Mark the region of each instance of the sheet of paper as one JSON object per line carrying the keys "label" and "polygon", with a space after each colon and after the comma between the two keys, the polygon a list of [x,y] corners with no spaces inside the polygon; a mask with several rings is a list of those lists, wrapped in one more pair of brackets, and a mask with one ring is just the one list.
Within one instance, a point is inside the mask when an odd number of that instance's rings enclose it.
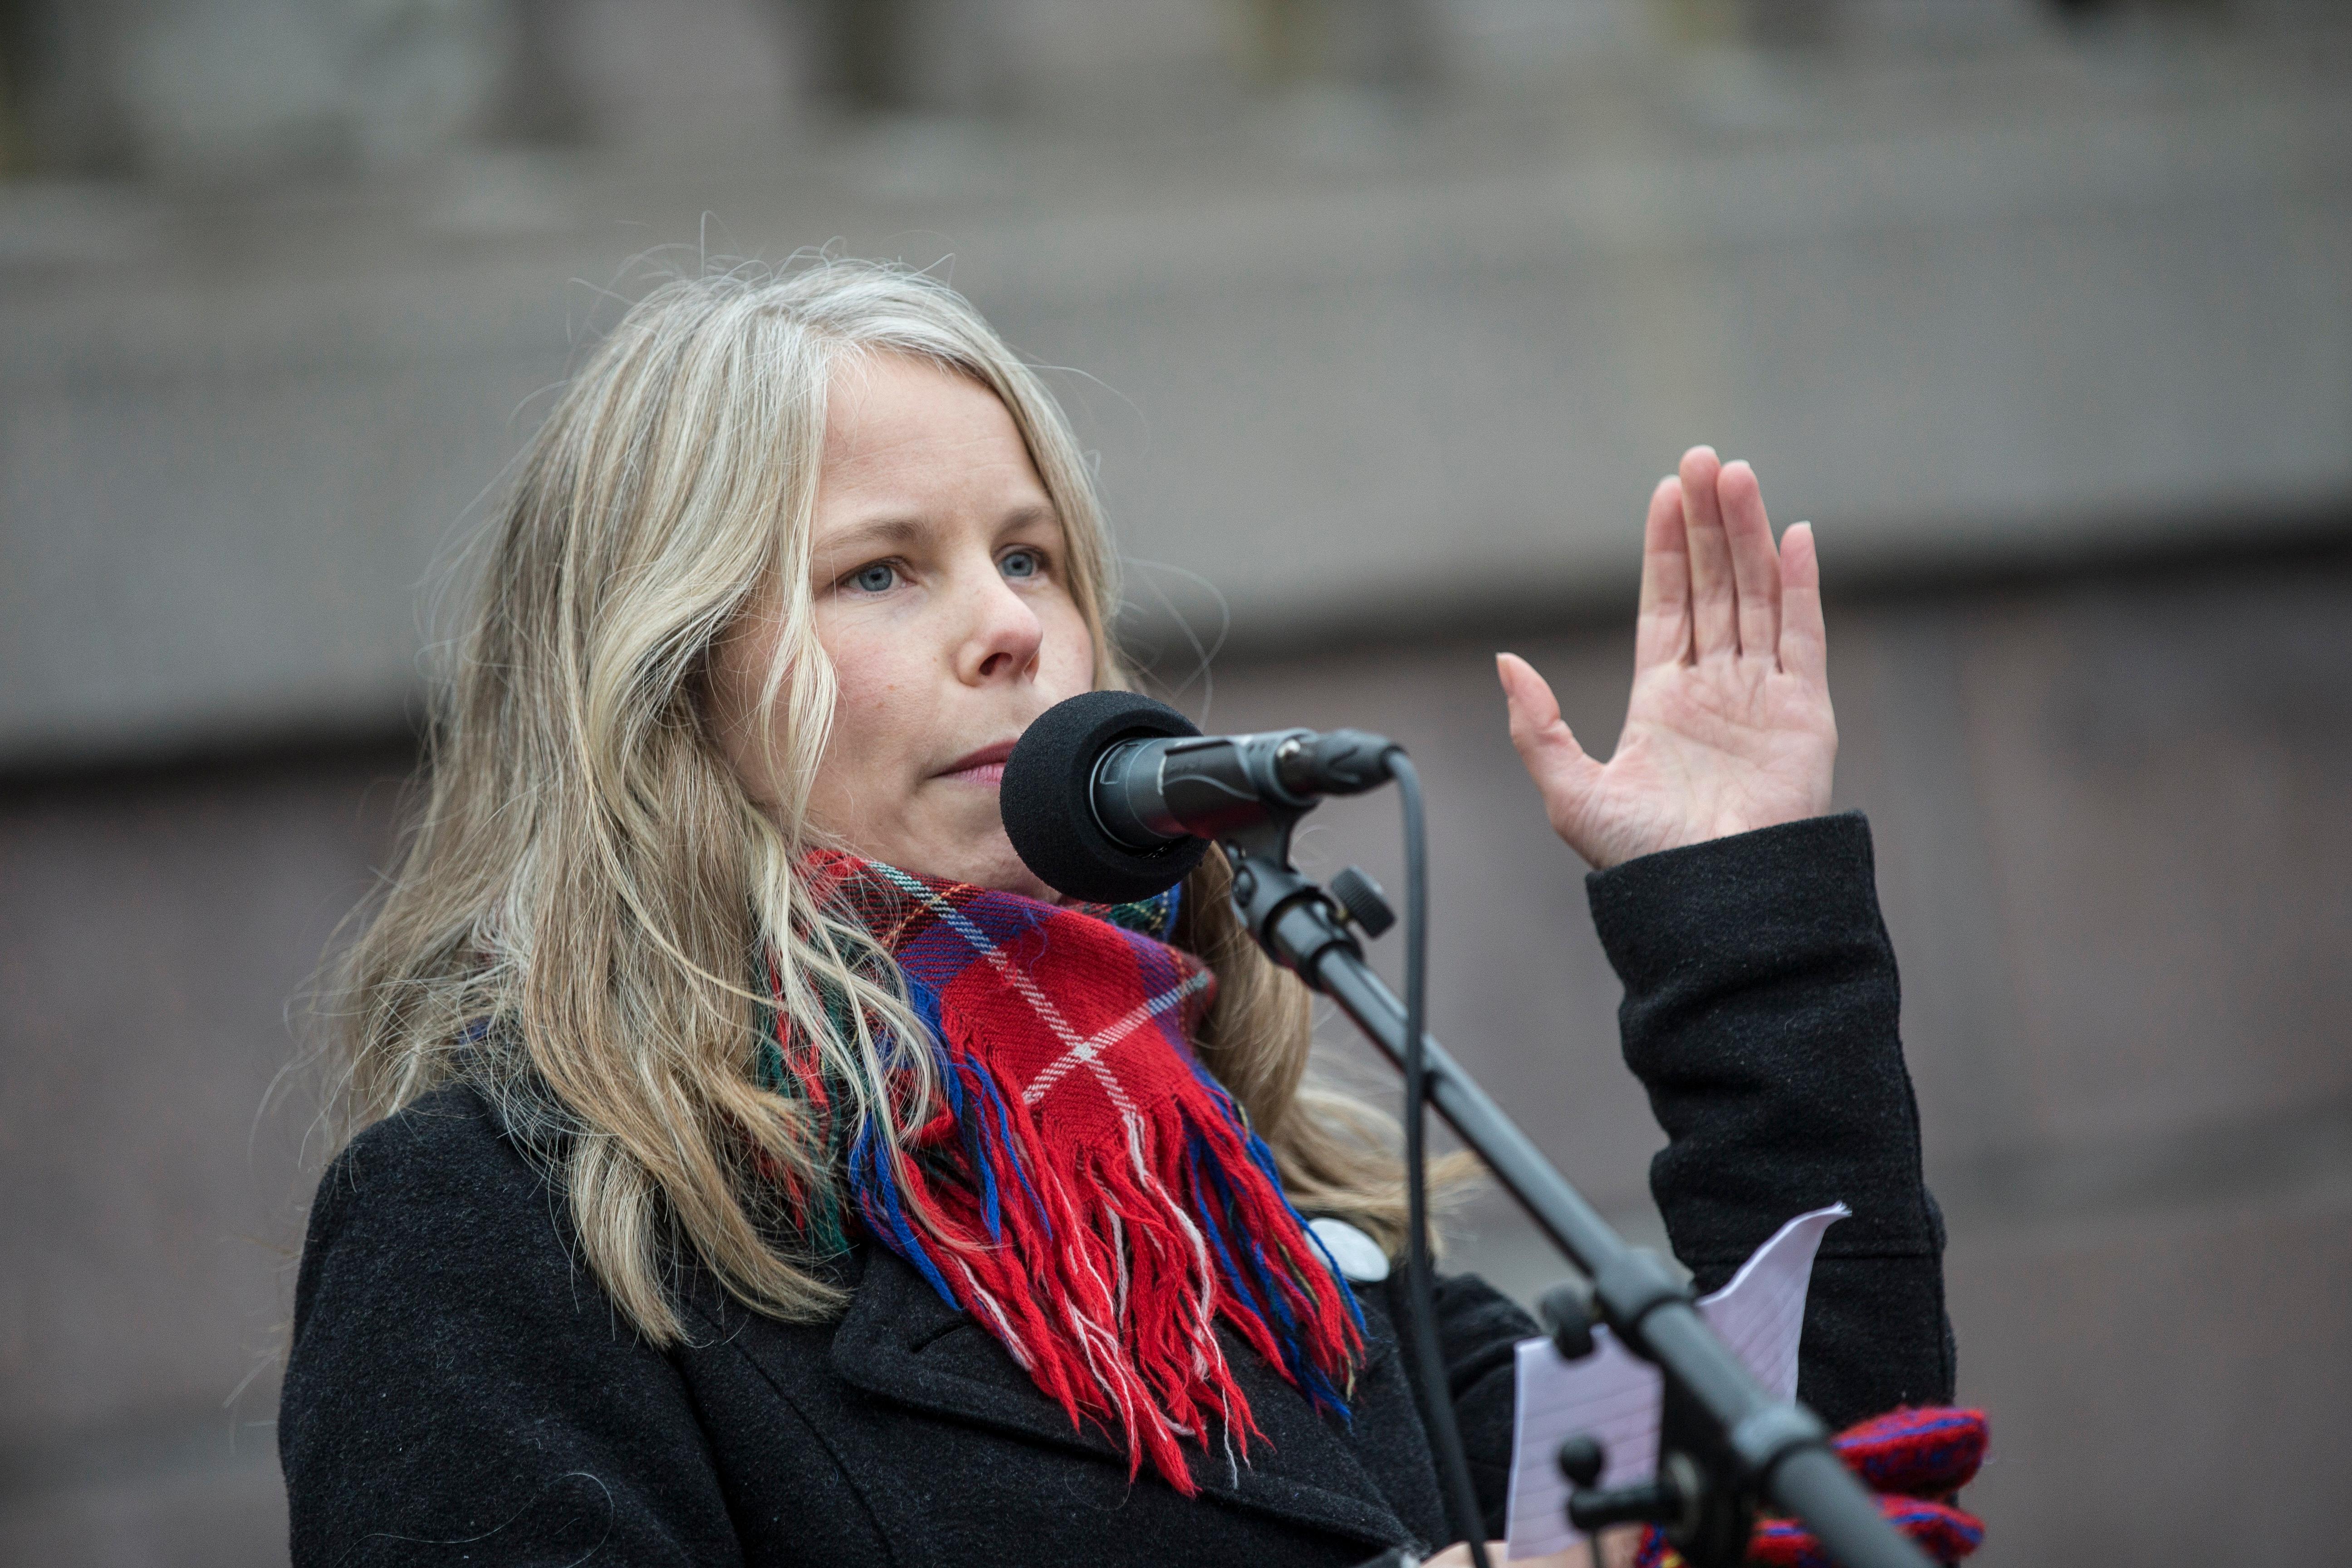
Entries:
{"label": "sheet of paper", "polygon": [[[1529,1339],[1517,1346],[1517,1416],[1508,1502],[1507,1559],[1515,1561],[1562,1552],[1582,1537],[1567,1521],[1566,1506],[1571,1489],[1555,1463],[1559,1444],[1572,1433],[1590,1433],[1602,1444],[1608,1460],[1599,1485],[1607,1489],[1645,1479],[1655,1470],[1661,1418],[1661,1373],[1618,1345],[1605,1328],[1595,1328],[1595,1353],[1573,1363],[1562,1361],[1548,1338]],[[1783,1399],[1794,1398],[1804,1305],[1813,1262],[1825,1230],[1852,1212],[1842,1203],[1791,1219],[1749,1258],[1724,1288],[1698,1303],[1702,1316],[1766,1387]]]}

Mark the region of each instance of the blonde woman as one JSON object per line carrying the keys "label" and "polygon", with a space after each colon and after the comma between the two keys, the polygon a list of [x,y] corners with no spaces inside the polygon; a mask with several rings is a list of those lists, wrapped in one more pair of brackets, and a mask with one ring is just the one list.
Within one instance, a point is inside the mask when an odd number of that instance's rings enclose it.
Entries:
{"label": "blonde woman", "polygon": [[[474,611],[437,708],[422,809],[397,874],[350,957],[341,1008],[352,1136],[324,1175],[303,1255],[280,1431],[297,1563],[1350,1563],[1498,1529],[1520,1311],[1473,1278],[1442,1283],[1442,1341],[1486,1519],[1449,1519],[1399,1337],[1400,1175],[1376,1113],[1306,1082],[1307,998],[1238,931],[1214,856],[1170,896],[1118,910],[1060,906],[1009,848],[995,807],[1002,761],[1026,724],[1058,700],[1125,679],[1108,628],[1112,565],[1087,468],[1044,388],[961,297],[919,273],[838,261],[672,281],[639,302],[571,381],[528,456],[482,553]],[[1673,1138],[1654,1175],[1679,1253],[1710,1285],[1790,1214],[1839,1198],[1858,1210],[1825,1247],[1807,1321],[1805,1393],[1835,1421],[1951,1393],[1936,1217],[1918,1174],[1916,1121],[1895,1030],[1895,982],[1859,817],[1824,817],[1835,743],[1811,533],[1773,540],[1751,472],[1696,449],[1652,500],[1633,704],[1613,760],[1585,757],[1531,668],[1501,660],[1511,729],[1557,829],[1589,861],[1601,933],[1627,984],[1626,1047]]]}

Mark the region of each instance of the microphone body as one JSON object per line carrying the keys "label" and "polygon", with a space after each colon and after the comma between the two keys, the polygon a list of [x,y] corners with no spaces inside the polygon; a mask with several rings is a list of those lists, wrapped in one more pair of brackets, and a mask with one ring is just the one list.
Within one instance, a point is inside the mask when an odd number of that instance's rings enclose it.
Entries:
{"label": "microphone body", "polygon": [[1000,807],[1009,838],[1023,860],[1045,883],[1075,899],[1117,903],[1150,897],[1177,883],[1198,864],[1211,843],[1263,825],[1292,821],[1322,796],[1368,791],[1387,779],[1388,740],[1361,731],[1289,730],[1236,736],[1206,736],[1174,709],[1135,693],[1097,690],[1060,702],[1032,723],[1008,759],[1000,788]]}
{"label": "microphone body", "polygon": [[1092,772],[1090,796],[1097,822],[1112,839],[1136,849],[1151,850],[1187,837],[1216,840],[1256,825],[1273,813],[1296,814],[1323,796],[1363,793],[1387,781],[1387,739],[1351,729],[1327,732],[1297,729],[1242,735],[1126,740],[1106,750]]}

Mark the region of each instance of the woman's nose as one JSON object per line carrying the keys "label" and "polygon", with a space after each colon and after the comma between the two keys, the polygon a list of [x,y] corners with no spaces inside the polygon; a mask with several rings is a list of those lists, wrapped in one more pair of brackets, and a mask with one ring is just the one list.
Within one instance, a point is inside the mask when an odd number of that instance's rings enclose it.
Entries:
{"label": "woman's nose", "polygon": [[958,659],[958,675],[968,683],[983,684],[1021,676],[1035,666],[1043,639],[1043,625],[1030,605],[994,570],[992,562],[986,580],[974,594],[971,624]]}

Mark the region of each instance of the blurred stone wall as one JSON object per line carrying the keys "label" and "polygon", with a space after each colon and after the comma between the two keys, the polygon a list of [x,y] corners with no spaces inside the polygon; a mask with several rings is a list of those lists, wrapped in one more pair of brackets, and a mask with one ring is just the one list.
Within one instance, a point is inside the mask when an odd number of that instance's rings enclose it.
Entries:
{"label": "blurred stone wall", "polygon": [[[1580,735],[1603,745],[1622,713],[1641,497],[1690,439],[1756,458],[1780,520],[1815,519],[1831,584],[1842,800],[1872,814],[1933,1179],[1948,1208],[1965,1395],[1995,1410],[1998,1462],[1970,1496],[1994,1521],[1989,1564],[2209,1561],[2242,1548],[2326,1557],[2322,1490],[2276,1482],[2344,1461],[2352,1071],[2346,1046],[2352,455],[2352,29],[2297,1],[1951,7],[1897,0],[1147,0],[759,4],[752,0],[188,0],[0,5],[0,1560],[71,1563],[264,1563],[283,1557],[272,1359],[317,1152],[298,1051],[307,977],[385,862],[418,691],[425,589],[566,367],[658,244],[685,263],[825,244],[940,266],[1053,374],[1095,451],[1131,572],[1126,630],[1174,696],[1209,724],[1361,723],[1412,743],[1433,792],[1438,1030],[1628,1230],[1654,1236],[1643,1168],[1659,1136],[1614,1053],[1614,999],[1570,856],[1550,837],[1503,735],[1489,656],[1509,645],[1551,673]],[[1392,803],[1328,806],[1302,842],[1327,871],[1359,859],[1395,886]],[[1461,1258],[1527,1295],[1557,1271],[1504,1203],[1466,1214]]]}
{"label": "blurred stone wall", "polygon": [[252,1563],[285,1561],[284,1501],[274,1453],[277,1370],[314,1161],[303,1160],[319,1100],[293,1067],[304,996],[331,935],[383,861],[405,747],[243,758],[230,764],[16,782],[0,788],[0,1561],[30,1564]]}

